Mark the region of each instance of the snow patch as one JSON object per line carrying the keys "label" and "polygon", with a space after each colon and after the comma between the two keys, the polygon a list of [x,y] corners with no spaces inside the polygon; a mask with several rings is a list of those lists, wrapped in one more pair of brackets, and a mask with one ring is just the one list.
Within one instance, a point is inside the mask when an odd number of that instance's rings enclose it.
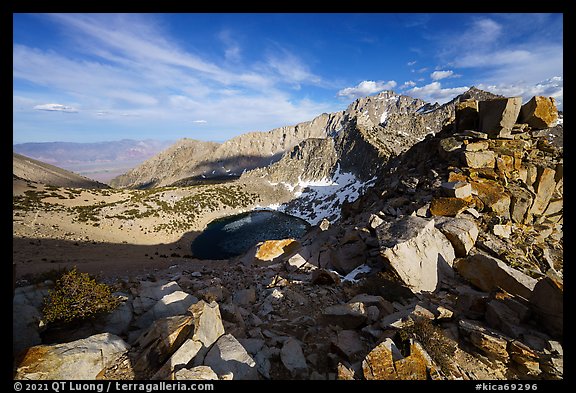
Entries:
{"label": "snow patch", "polygon": [[371,267],[366,264],[363,264],[359,266],[342,278],[342,281],[348,281],[352,283],[356,283],[357,281],[356,276],[362,273],[368,273],[372,270]]}
{"label": "snow patch", "polygon": [[372,269],[371,267],[366,264],[362,264],[350,272],[345,276],[343,276],[335,270],[329,269],[328,270],[338,276],[342,282],[346,282],[355,283],[359,281],[360,280],[355,277],[363,273],[369,273]]}
{"label": "snow patch", "polygon": [[264,206],[256,205],[254,208],[254,210],[268,210],[279,211],[281,207],[281,204],[277,203],[276,204],[272,204]]}
{"label": "snow patch", "polygon": [[332,177],[313,181],[307,181],[299,179],[298,183],[294,185],[285,183],[281,183],[293,193],[296,198],[288,203],[279,206],[278,210],[303,219],[307,221],[312,225],[318,224],[321,220],[326,219],[333,221],[339,218],[342,204],[346,201],[352,202],[359,198],[365,191],[368,187],[372,187],[377,177],[375,177],[365,182],[360,181],[354,174],[347,172],[342,172],[339,165]]}
{"label": "snow patch", "polygon": [[387,121],[388,113],[387,111],[384,111],[381,116],[380,120],[380,124],[381,124],[385,125],[386,119]]}

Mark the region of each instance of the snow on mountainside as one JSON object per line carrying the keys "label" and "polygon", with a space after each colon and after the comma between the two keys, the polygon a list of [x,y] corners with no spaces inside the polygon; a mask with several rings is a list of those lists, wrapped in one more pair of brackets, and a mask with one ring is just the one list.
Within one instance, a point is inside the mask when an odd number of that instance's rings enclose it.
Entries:
{"label": "snow on mountainside", "polygon": [[[324,219],[333,222],[338,219],[344,201],[352,203],[372,185],[378,177],[380,171],[389,159],[405,151],[416,143],[441,130],[445,119],[453,116],[456,99],[446,105],[430,104],[423,101],[389,91],[384,91],[374,96],[362,98],[353,102],[344,113],[342,125],[337,132],[329,133],[328,137],[306,139],[284,154],[280,160],[266,167],[247,172],[241,179],[256,181],[261,180],[273,185],[281,185],[294,195],[294,200],[272,207],[279,210],[304,219],[314,225]],[[487,96],[493,95],[472,88],[464,97]]]}
{"label": "snow on mountainside", "polygon": [[252,183],[256,187],[276,184],[293,193],[294,199],[277,207],[282,210],[316,223],[325,217],[331,221],[338,219],[338,212],[345,201],[352,202],[368,187],[389,159],[402,153],[418,142],[440,131],[446,120],[454,116],[455,105],[460,98],[496,98],[493,94],[473,88],[444,105],[430,104],[422,100],[388,91],[355,100],[344,111],[320,115],[310,121],[291,126],[282,127],[266,132],[252,132],[240,135],[221,144],[184,139],[125,174],[114,179],[111,183],[114,187],[140,188],[174,185],[182,186],[196,184],[195,182],[239,177],[243,181]]}
{"label": "snow on mountainside", "polygon": [[295,185],[287,182],[275,183],[270,182],[271,185],[281,184],[294,194],[295,199],[287,203],[274,205],[270,205],[264,208],[281,211],[303,219],[313,225],[317,224],[324,219],[332,222],[339,218],[341,207],[344,202],[353,202],[369,188],[375,183],[376,177],[365,182],[360,180],[353,174],[349,172],[343,172],[339,165],[333,175],[319,180],[305,180],[299,179]]}

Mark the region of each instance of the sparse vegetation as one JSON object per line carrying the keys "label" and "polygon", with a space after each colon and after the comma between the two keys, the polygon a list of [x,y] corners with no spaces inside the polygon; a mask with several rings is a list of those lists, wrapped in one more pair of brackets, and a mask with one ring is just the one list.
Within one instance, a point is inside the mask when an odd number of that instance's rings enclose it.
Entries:
{"label": "sparse vegetation", "polygon": [[414,319],[414,323],[400,331],[399,335],[402,343],[407,343],[409,338],[414,338],[419,342],[438,365],[443,373],[450,376],[450,366],[452,363],[452,358],[456,350],[456,343],[448,338],[446,336],[438,326],[434,325],[432,321],[422,317]]}
{"label": "sparse vegetation", "polygon": [[95,279],[88,274],[79,272],[75,268],[63,274],[56,282],[55,287],[49,293],[45,300],[42,311],[45,323],[68,323],[74,321],[87,319],[103,313],[109,312],[115,309],[119,303],[118,299],[111,294],[111,290],[109,286],[103,283],[97,283]]}
{"label": "sparse vegetation", "polygon": [[[168,186],[141,190],[93,190],[48,186],[43,190],[27,190],[23,195],[13,197],[13,209],[15,215],[20,215],[24,212],[35,211],[62,211],[72,215],[72,222],[84,223],[98,228],[104,219],[120,220],[120,228],[126,227],[125,221],[144,219],[154,217],[161,222],[147,228],[140,223],[140,231],[146,234],[163,232],[167,234],[181,233],[190,230],[203,214],[224,209],[241,209],[262,201],[257,193],[248,191],[243,185],[229,183],[216,185],[201,185],[185,187]],[[70,206],[57,202],[66,199],[81,199],[85,204]],[[102,199],[121,192],[123,197],[112,201]],[[94,195],[96,199],[90,204],[86,194]]]}

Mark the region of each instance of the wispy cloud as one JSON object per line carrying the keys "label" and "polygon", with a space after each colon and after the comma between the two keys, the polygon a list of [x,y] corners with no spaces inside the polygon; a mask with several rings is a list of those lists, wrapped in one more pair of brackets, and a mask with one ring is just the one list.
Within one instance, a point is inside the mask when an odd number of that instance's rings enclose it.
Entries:
{"label": "wispy cloud", "polygon": [[428,71],[429,68],[427,67],[423,67],[419,69],[412,69],[411,72],[416,73],[423,73],[427,71]]}
{"label": "wispy cloud", "polygon": [[[442,48],[438,50],[440,61],[448,61],[456,68],[472,70],[478,75],[478,79],[484,83],[518,83],[535,84],[544,79],[562,74],[563,54],[562,36],[550,37],[544,33],[550,29],[554,30],[556,26],[551,26],[544,16],[534,18],[529,15],[520,14],[516,15],[507,15],[506,24],[489,17],[474,18],[465,30],[453,35],[438,37],[438,44]],[[527,22],[533,23],[530,29],[523,25]]]}
{"label": "wispy cloud", "polygon": [[454,38],[454,43],[459,47],[469,46],[469,47],[479,51],[483,51],[487,48],[490,48],[493,44],[498,42],[501,37],[503,30],[503,28],[501,24],[492,19],[483,17],[474,18],[468,29]]}
{"label": "wispy cloud", "polygon": [[306,83],[314,85],[322,84],[322,78],[310,71],[309,67],[298,57],[291,52],[283,48],[281,48],[274,53],[268,55],[266,64],[272,71],[278,75],[278,81],[296,85],[297,86],[301,83]]}
{"label": "wispy cloud", "polygon": [[389,90],[395,88],[397,84],[394,80],[389,81],[362,81],[357,85],[353,87],[348,87],[340,90],[337,94],[338,97],[343,97],[349,99],[354,99],[374,94],[380,92],[384,90]]}
{"label": "wispy cloud", "polygon": [[430,77],[435,81],[447,78],[453,76],[454,76],[454,72],[451,70],[448,70],[444,71],[435,71],[430,74]]}
{"label": "wispy cloud", "polygon": [[43,104],[34,106],[33,109],[38,110],[53,112],[78,113],[77,112],[79,111],[75,108],[70,106],[60,104],[51,103],[47,104]]}
{"label": "wispy cloud", "polygon": [[[41,97],[46,102],[57,101],[50,96],[70,97],[83,108],[83,116],[91,116],[96,119],[148,124],[169,120],[175,124],[190,124],[193,118],[196,125],[204,124],[231,132],[248,132],[258,124],[269,128],[311,119],[320,113],[335,110],[330,104],[295,98],[289,94],[304,85],[320,86],[327,84],[303,59],[279,45],[272,44],[260,56],[246,61],[242,56],[242,48],[231,31],[223,30],[214,38],[222,43],[223,56],[217,58],[210,52],[196,52],[192,46],[181,46],[151,15],[87,14],[57,14],[44,17],[58,25],[67,38],[73,42],[66,51],[43,50],[16,43],[13,48],[13,75],[16,80],[23,80],[42,87]],[[19,103],[28,98],[25,92],[15,91],[21,98]],[[54,106],[47,110],[65,110]],[[37,105],[40,97],[34,97]]]}
{"label": "wispy cloud", "polygon": [[[525,99],[538,94],[553,96],[562,103],[563,88],[554,77],[561,78],[563,74],[563,47],[561,38],[562,26],[557,23],[551,24],[550,15],[538,14],[496,14],[488,16],[473,16],[462,30],[441,34],[435,37],[437,59],[444,64],[448,64],[456,70],[451,74],[443,70],[433,72],[430,76],[434,81],[473,74],[473,80],[468,79],[468,83],[492,92],[508,96],[513,95],[521,96]],[[431,91],[445,91],[432,83],[425,88]]]}
{"label": "wispy cloud", "polygon": [[222,30],[218,35],[218,37],[223,43],[225,47],[224,50],[224,55],[226,60],[236,63],[240,62],[242,58],[242,50],[239,43],[233,38],[233,33],[229,30]]}

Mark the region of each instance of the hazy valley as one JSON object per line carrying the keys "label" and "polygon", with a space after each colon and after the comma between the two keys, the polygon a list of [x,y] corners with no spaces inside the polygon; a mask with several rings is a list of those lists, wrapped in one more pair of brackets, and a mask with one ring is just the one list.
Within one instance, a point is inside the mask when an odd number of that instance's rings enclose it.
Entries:
{"label": "hazy valley", "polygon": [[107,183],[113,178],[124,173],[135,166],[150,158],[174,143],[174,141],[146,140],[125,140],[103,142],[87,143],[55,142],[31,143],[22,143],[13,145],[14,152],[25,156],[90,178],[103,183]]}

